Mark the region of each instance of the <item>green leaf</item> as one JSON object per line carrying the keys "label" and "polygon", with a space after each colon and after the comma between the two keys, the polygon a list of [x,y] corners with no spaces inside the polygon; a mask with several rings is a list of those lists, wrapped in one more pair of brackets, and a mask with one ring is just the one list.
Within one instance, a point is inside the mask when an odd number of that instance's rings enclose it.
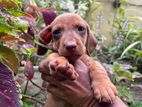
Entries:
{"label": "green leaf", "polygon": [[115,62],[114,61],[113,71],[115,72],[119,72],[121,69],[121,67],[119,63]]}
{"label": "green leaf", "polygon": [[6,10],[9,14],[13,14],[12,15],[17,17],[22,16],[32,17],[32,16],[21,11],[13,9],[6,9]]}
{"label": "green leaf", "polygon": [[19,60],[16,55],[14,51],[9,48],[5,46],[0,45],[0,61],[1,61],[7,65],[15,74],[18,72],[19,64]]}
{"label": "green leaf", "polygon": [[118,72],[117,71],[117,75],[121,78],[125,77],[129,80],[133,80],[132,75],[132,73],[128,70],[122,70]]}
{"label": "green leaf", "polygon": [[118,9],[118,13],[122,16],[126,15],[125,14],[125,9],[121,7],[121,8]]}
{"label": "green leaf", "polygon": [[125,54],[132,48],[138,44],[142,43],[142,41],[137,41],[133,43],[128,46],[123,52],[120,57],[120,60],[124,55]]}
{"label": "green leaf", "polygon": [[6,24],[1,24],[0,22],[0,35],[1,33],[4,34],[2,33],[6,34],[13,35],[12,29],[7,26]]}
{"label": "green leaf", "polygon": [[142,50],[134,49],[132,50],[135,51],[137,56],[142,58]]}
{"label": "green leaf", "polygon": [[18,17],[10,17],[7,21],[10,26],[20,29],[19,28],[27,29],[30,25],[28,24],[30,23],[26,21],[21,19]]}

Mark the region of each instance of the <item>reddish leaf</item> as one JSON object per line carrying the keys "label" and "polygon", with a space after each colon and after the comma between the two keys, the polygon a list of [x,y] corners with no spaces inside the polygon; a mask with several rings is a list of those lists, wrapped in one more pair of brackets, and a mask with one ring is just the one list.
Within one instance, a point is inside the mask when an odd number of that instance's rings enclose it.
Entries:
{"label": "reddish leaf", "polygon": [[42,13],[45,24],[48,25],[52,23],[52,21],[56,18],[56,14],[55,10],[44,10],[46,9],[42,10]]}
{"label": "reddish leaf", "polygon": [[35,18],[36,16],[37,18],[37,14],[35,12],[31,11],[26,11],[25,13],[30,15]]}
{"label": "reddish leaf", "polygon": [[4,41],[4,42],[8,41],[19,40],[19,39],[13,36],[7,35],[5,36],[0,36],[0,41]]}
{"label": "reddish leaf", "polygon": [[[47,32],[49,31],[45,32],[47,31],[44,32],[40,35],[39,42],[42,44],[46,45],[50,42],[52,37],[51,32]],[[44,55],[47,51],[48,49],[42,46],[38,46],[37,50],[37,54],[40,55]]]}
{"label": "reddish leaf", "polygon": [[24,65],[26,73],[27,78],[30,80],[34,77],[34,69],[32,63],[33,62],[27,61]]}
{"label": "reddish leaf", "polygon": [[35,38],[35,30],[31,27],[29,27],[27,33],[34,38]]}

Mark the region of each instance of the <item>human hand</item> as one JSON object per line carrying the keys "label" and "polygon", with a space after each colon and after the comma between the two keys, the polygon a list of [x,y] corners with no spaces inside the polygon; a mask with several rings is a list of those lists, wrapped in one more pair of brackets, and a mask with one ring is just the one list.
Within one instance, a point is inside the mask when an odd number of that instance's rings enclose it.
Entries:
{"label": "human hand", "polygon": [[47,90],[52,93],[52,94],[57,96],[63,99],[73,105],[79,107],[93,107],[91,106],[96,104],[94,104],[96,100],[94,99],[93,92],[91,88],[90,81],[88,74],[88,70],[84,63],[83,63],[79,60],[78,59],[74,65],[76,71],[78,72],[79,76],[76,80],[72,81],[68,80],[63,81],[59,81],[54,78],[54,76],[50,75],[48,69],[47,70],[47,65],[46,60],[44,60],[40,63],[39,67],[42,74],[42,79],[48,82],[50,84],[47,86]]}

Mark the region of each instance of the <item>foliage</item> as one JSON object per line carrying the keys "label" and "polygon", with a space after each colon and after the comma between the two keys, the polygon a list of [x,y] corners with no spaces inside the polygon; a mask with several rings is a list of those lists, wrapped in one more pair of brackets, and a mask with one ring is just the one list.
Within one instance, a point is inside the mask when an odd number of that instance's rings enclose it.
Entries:
{"label": "foliage", "polygon": [[[30,83],[42,90],[43,88],[34,83],[32,80],[34,77],[34,69],[33,65],[37,65],[41,58],[37,54],[37,45],[40,45],[40,50],[46,49],[45,52],[47,51],[47,46],[41,44],[41,41],[37,40],[40,31],[46,26],[53,21],[49,19],[55,19],[56,15],[60,14],[64,12],[74,12],[79,14],[86,19],[93,30],[94,30],[94,13],[98,8],[100,9],[102,8],[100,3],[93,0],[80,0],[82,1],[76,0],[45,0],[47,1],[41,0],[1,0],[0,3],[1,7],[0,8],[0,62],[2,62],[12,69],[12,72],[16,73],[19,65],[23,66],[22,73],[24,72],[24,77],[18,78],[17,80],[21,86],[24,84],[24,88],[23,88],[21,93],[23,104],[26,107],[32,106],[31,102],[25,99],[28,97],[24,95],[29,95],[28,99],[34,100],[38,102],[37,100],[41,100],[41,98],[33,99],[33,93],[28,92],[29,84]],[[142,61],[142,27],[137,25],[133,23],[134,20],[138,20],[142,21],[141,17],[129,17],[125,16],[125,8],[121,5],[117,10],[118,16],[114,18],[114,19],[110,25],[112,25],[114,29],[111,33],[114,40],[113,44],[107,47],[102,44],[101,49],[98,50],[97,54],[100,54],[104,61],[112,65],[113,72],[115,76],[114,80],[113,80],[115,84],[117,84],[120,91],[120,97],[126,98],[126,100],[131,102],[133,98],[129,92],[129,88],[119,84],[122,80],[129,80],[131,83],[133,80],[133,72],[137,71],[134,66],[141,67]],[[127,69],[123,66],[125,62],[132,64],[132,68]],[[125,0],[120,0],[120,3],[125,4]],[[56,14],[50,11],[56,11]],[[132,105],[136,105],[134,102]],[[18,62],[17,55],[19,59]]]}
{"label": "foliage", "polygon": [[121,84],[119,85],[117,85],[117,89],[120,91],[118,95],[118,96],[124,100],[125,102],[129,103],[133,101],[134,99],[134,97],[130,92],[129,88],[123,84],[124,85]]}
{"label": "foliage", "polygon": [[[109,22],[111,26],[112,24],[113,29],[112,32],[109,33],[112,34],[112,37],[114,41],[111,45],[107,46],[102,45],[100,50],[98,50],[98,53],[101,55],[99,56],[104,56],[103,58],[105,59],[102,59],[108,63],[112,63],[116,61],[121,62],[119,63],[125,62],[130,63],[134,66],[137,66],[138,68],[142,66],[141,64],[142,60],[142,26],[134,23],[137,20],[142,21],[141,17],[133,16],[126,16],[125,13],[125,7],[124,5],[117,9],[117,14],[112,22]],[[100,51],[101,50],[103,51]]]}
{"label": "foliage", "polygon": [[[120,0],[121,4],[119,8],[118,6],[116,9],[116,14],[115,12],[113,21],[108,21],[111,27],[112,25],[112,30],[110,33],[112,37],[113,41],[113,43],[112,44],[107,46],[105,45],[104,44],[102,39],[97,39],[99,40],[98,43],[100,43],[97,49],[97,53],[96,54],[97,56],[101,61],[110,65],[109,67],[111,68],[110,71],[112,71],[112,79],[116,86],[117,85],[118,85],[119,93],[120,93],[119,96],[132,107],[139,107],[141,103],[139,102],[135,102],[135,96],[131,94],[130,89],[132,84],[135,84],[134,78],[136,73],[136,75],[141,73],[142,61],[142,27],[140,24],[136,24],[135,21],[142,21],[142,18],[137,16],[126,16],[125,11],[126,3],[125,1],[127,0]],[[101,35],[99,36],[103,38],[103,35]]]}
{"label": "foliage", "polygon": [[3,107],[20,107],[19,99],[17,89],[17,87],[13,77],[12,72],[6,67],[8,66],[6,66],[0,62],[0,84],[1,82],[0,86],[1,84],[0,89],[0,105],[3,105]]}
{"label": "foliage", "polygon": [[134,102],[129,106],[132,107],[141,107],[142,103],[142,102],[138,101]]}

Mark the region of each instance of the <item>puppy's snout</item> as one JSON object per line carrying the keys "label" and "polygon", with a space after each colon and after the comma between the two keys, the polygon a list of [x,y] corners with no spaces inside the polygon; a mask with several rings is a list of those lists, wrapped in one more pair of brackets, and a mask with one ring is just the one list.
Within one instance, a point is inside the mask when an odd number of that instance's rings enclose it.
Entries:
{"label": "puppy's snout", "polygon": [[68,42],[65,44],[65,48],[70,51],[75,51],[77,46],[78,45],[74,42]]}

